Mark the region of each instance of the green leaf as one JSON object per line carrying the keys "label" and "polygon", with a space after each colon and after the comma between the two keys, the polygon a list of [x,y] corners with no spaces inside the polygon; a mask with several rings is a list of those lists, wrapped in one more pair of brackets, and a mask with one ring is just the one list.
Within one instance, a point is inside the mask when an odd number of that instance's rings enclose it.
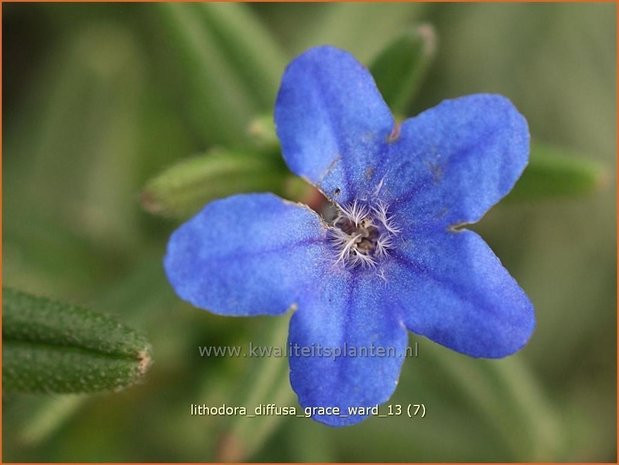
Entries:
{"label": "green leaf", "polygon": [[601,165],[595,162],[570,153],[562,149],[534,142],[531,147],[530,161],[522,176],[506,200],[511,201],[529,201],[552,197],[588,195],[608,185],[609,180],[608,174]]}
{"label": "green leaf", "polygon": [[288,60],[281,48],[247,5],[234,3],[205,2],[197,4],[206,27],[210,30],[218,41],[218,46],[225,55],[252,94],[259,107],[264,110],[270,109],[274,101],[280,79]]}
{"label": "green leaf", "polygon": [[65,395],[41,396],[38,397],[39,402],[35,404],[34,408],[28,411],[28,420],[20,430],[18,436],[20,442],[31,447],[39,443],[54,434],[62,425],[76,414],[83,406],[90,396],[86,394],[63,394]]}
{"label": "green leaf", "polygon": [[436,33],[431,25],[423,24],[408,30],[395,39],[384,49],[379,53],[370,66],[370,70],[385,100],[395,114],[405,114],[408,107],[413,97],[420,87],[424,77],[436,54]]}
{"label": "green leaf", "polygon": [[198,5],[183,3],[160,3],[153,7],[154,18],[156,22],[156,37],[160,62],[163,71],[172,75],[172,87],[179,93],[175,97],[181,101],[181,108],[186,111],[194,127],[208,143],[241,146],[245,144],[247,137],[245,130],[250,118],[259,108],[254,98],[252,89],[242,79],[214,32],[208,26]]}
{"label": "green leaf", "polygon": [[[560,457],[567,429],[555,405],[556,400],[535,375],[521,354],[498,360],[478,359],[453,352],[430,341],[413,336],[419,346],[419,358],[407,359],[398,387],[389,404],[426,403],[428,415],[417,424],[403,417],[376,423],[368,428],[370,435],[377,437],[377,443],[382,443],[382,449],[364,453],[370,459],[389,453],[389,443],[384,440],[404,428],[410,428],[416,435],[418,446],[415,453],[420,461],[430,461],[438,455],[434,438],[441,435],[452,437],[449,450],[439,452],[448,461],[457,461],[460,457],[470,461],[492,461],[498,452],[507,461],[541,461],[545,457]],[[486,448],[472,447],[480,437],[488,443]],[[405,454],[392,454],[394,461],[405,460]],[[476,424],[475,431],[470,431],[466,425]]]}
{"label": "green leaf", "polygon": [[6,392],[42,393],[46,392],[65,393],[92,392],[124,388],[140,380],[151,364],[150,346],[143,336],[111,318],[83,308],[35,296],[8,288],[3,288],[3,386]]}
{"label": "green leaf", "polygon": [[103,244],[113,244],[116,249],[133,249],[139,241],[138,220],[139,209],[131,206],[135,191],[135,178],[140,166],[137,147],[139,139],[140,108],[143,96],[141,82],[144,70],[139,47],[130,30],[120,24],[93,23],[86,29],[81,28],[58,47],[50,49],[49,56],[40,72],[40,78],[33,80],[33,90],[28,92],[28,101],[7,133],[7,170],[7,203],[19,220],[33,218],[32,209],[45,220],[56,223],[59,227],[78,232],[85,239]]}
{"label": "green leaf", "polygon": [[310,47],[325,44],[330,44],[348,50],[358,59],[364,63],[385,47],[402,29],[407,27],[428,8],[427,4],[420,2],[384,3],[370,2],[343,2],[304,5],[305,11],[300,22],[294,30],[291,47],[295,54],[300,53]]}
{"label": "green leaf", "polygon": [[[250,368],[246,370],[241,383],[237,384],[238,388],[236,392],[228,393],[228,398],[233,399],[235,405],[245,406],[251,413],[257,406],[273,403],[279,407],[285,407],[295,405],[294,394],[289,381],[289,369],[287,357],[263,357],[251,364]],[[254,456],[260,450],[286,418],[282,415],[259,415],[251,423],[241,416],[232,416],[225,420],[227,424],[219,440],[220,446],[216,457],[217,461],[230,462],[246,461]],[[265,347],[277,347],[281,342],[286,340],[291,312],[285,317],[265,320],[256,344]]]}
{"label": "green leaf", "polygon": [[223,149],[214,149],[203,155],[181,161],[147,183],[141,195],[142,206],[151,213],[174,218],[185,218],[194,213],[206,203],[211,200],[242,192],[253,192],[268,191],[278,193],[283,191],[288,172],[281,158],[277,155],[240,152]]}
{"label": "green leaf", "polygon": [[279,81],[287,60],[281,49],[253,13],[245,5],[235,4],[204,3],[200,4],[161,4],[154,9],[158,39],[162,39],[159,58],[164,74],[171,74],[177,100],[195,128],[207,143],[237,146],[245,146],[247,141],[246,127],[253,114],[270,109],[273,104]]}

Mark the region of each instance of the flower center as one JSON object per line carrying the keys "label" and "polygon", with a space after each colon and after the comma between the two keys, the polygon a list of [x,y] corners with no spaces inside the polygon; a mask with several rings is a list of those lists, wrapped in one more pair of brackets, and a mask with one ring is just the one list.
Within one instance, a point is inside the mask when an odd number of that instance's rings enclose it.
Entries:
{"label": "flower center", "polygon": [[356,201],[351,204],[338,207],[338,213],[330,228],[330,239],[337,252],[337,262],[342,262],[352,267],[360,266],[375,267],[381,257],[387,256],[393,245],[393,237],[399,233],[399,229],[393,224],[393,219],[388,213],[388,207],[380,201],[373,204],[363,204]]}

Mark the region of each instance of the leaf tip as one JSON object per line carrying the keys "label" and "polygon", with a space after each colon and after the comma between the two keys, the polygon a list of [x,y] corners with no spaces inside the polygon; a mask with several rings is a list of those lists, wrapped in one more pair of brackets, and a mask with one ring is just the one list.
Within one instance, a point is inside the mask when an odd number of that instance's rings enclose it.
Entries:
{"label": "leaf tip", "polygon": [[149,369],[153,362],[152,356],[151,354],[150,347],[146,347],[137,354],[138,364],[138,371],[140,376],[144,376]]}
{"label": "leaf tip", "polygon": [[164,208],[162,204],[153,191],[146,187],[140,194],[140,204],[145,211],[152,214],[159,214],[163,212]]}
{"label": "leaf tip", "polygon": [[608,171],[604,169],[598,169],[595,174],[594,187],[596,191],[604,190],[608,189],[611,185],[612,177]]}
{"label": "leaf tip", "polygon": [[437,45],[437,41],[438,37],[434,28],[431,24],[427,23],[423,23],[415,28],[415,34],[421,39],[422,43],[422,51],[425,56],[432,56],[436,53]]}

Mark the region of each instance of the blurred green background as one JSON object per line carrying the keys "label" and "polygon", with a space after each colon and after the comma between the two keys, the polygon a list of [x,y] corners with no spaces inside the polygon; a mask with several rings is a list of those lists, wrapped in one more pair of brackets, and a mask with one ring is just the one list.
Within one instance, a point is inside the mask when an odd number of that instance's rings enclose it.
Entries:
{"label": "blurred green background", "polygon": [[[212,461],[230,458],[268,461],[616,461],[616,251],[615,246],[616,6],[612,4],[246,4],[191,5],[101,4],[82,5],[3,4],[3,283],[31,292],[85,305],[145,332],[153,345],[154,365],[142,384],[114,394],[51,396],[4,395],[3,402],[3,461]],[[591,196],[555,198],[497,206],[476,226],[534,302],[539,325],[529,345],[515,356],[499,361],[472,360],[418,337],[420,356],[406,361],[392,404],[424,403],[429,411],[425,419],[371,418],[357,426],[334,430],[307,419],[190,417],[190,403],[241,405],[276,402],[296,406],[282,361],[199,357],[197,345],[261,343],[271,331],[284,344],[286,319],[218,317],[189,307],[174,296],[160,266],[167,238],[178,222],[146,214],[140,207],[140,191],[147,181],[175,162],[214,146],[247,145],[247,126],[254,117],[271,111],[280,76],[288,60],[311,45],[330,43],[348,49],[366,64],[404,28],[423,23],[434,25],[437,37],[436,59],[407,114],[413,115],[447,98],[478,92],[496,92],[508,96],[528,119],[534,138],[603,164],[606,183]],[[271,388],[265,388],[260,374],[271,373]]]}

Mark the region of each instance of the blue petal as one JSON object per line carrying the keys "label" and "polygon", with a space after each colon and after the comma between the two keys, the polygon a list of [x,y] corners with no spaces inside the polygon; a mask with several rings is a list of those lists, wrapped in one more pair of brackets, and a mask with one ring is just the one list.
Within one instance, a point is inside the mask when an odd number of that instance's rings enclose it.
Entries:
{"label": "blue petal", "polygon": [[170,282],[180,297],[196,306],[220,314],[235,315],[281,314],[296,302],[313,280],[312,271],[318,269],[325,260],[325,231],[318,216],[307,207],[285,201],[271,194],[250,194],[234,196],[210,203],[198,214],[175,231],[169,242],[164,264]]}
{"label": "blue petal", "polygon": [[431,235],[414,237],[405,242],[399,250],[391,256],[397,267],[389,272],[386,277],[395,308],[400,311],[407,327],[412,331],[459,352],[476,357],[499,358],[516,352],[527,343],[535,327],[533,306],[524,292],[510,275],[486,243],[473,231],[450,232],[437,231]]}
{"label": "blue petal", "polygon": [[309,50],[291,62],[283,76],[275,108],[275,122],[285,160],[293,172],[308,179],[328,197],[339,202],[349,202],[356,198],[366,197],[375,183],[371,182],[374,168],[379,162],[381,152],[394,126],[394,121],[390,111],[381,96],[369,72],[348,52],[329,46],[321,46]]}
{"label": "blue petal", "polygon": [[526,166],[529,154],[529,133],[526,121],[509,100],[502,96],[480,94],[444,101],[439,105],[405,121],[401,126],[399,138],[391,144],[388,159],[380,173],[381,187],[381,196],[391,207],[391,211],[404,222],[441,224],[445,226],[477,222],[486,211],[510,191]]}
{"label": "blue petal", "polygon": [[[290,357],[290,380],[302,407],[338,407],[342,416],[314,414],[313,419],[332,426],[342,426],[361,422],[367,415],[348,413],[348,407],[370,407],[387,401],[395,390],[407,345],[407,332],[403,325],[384,302],[384,283],[371,272],[358,271],[352,273],[344,271],[316,283],[318,291],[311,300],[302,302],[291,320],[289,337]],[[338,349],[343,356],[339,357],[328,356],[327,350],[332,356]],[[303,356],[302,349],[310,352],[313,348],[314,352]],[[317,346],[323,350],[320,357]],[[354,350],[357,356],[352,356]]]}

